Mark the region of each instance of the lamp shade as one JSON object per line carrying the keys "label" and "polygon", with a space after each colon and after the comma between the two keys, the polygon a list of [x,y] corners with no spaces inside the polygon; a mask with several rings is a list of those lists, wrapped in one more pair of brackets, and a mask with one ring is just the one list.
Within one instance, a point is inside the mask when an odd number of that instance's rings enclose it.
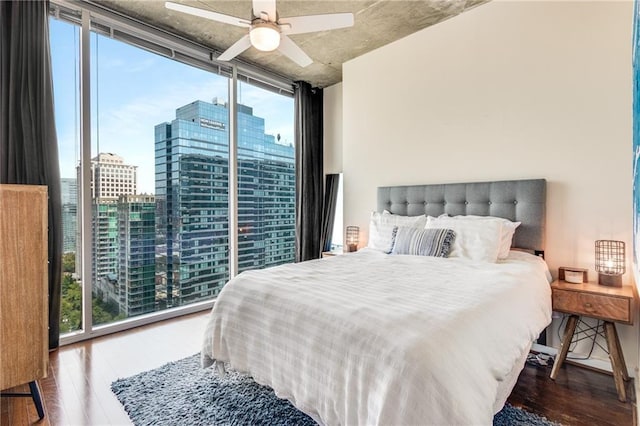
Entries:
{"label": "lamp shade", "polygon": [[622,286],[622,280],[621,276],[625,273],[626,269],[625,264],[625,245],[623,241],[605,240],[597,240],[595,243],[595,268],[599,275],[598,284],[618,287]]}
{"label": "lamp shade", "polygon": [[256,49],[263,51],[272,51],[278,48],[280,41],[280,33],[276,26],[267,22],[263,22],[252,26],[249,34],[251,43]]}
{"label": "lamp shade", "polygon": [[359,240],[359,226],[347,226],[346,231],[346,239],[347,251],[352,252],[357,251]]}

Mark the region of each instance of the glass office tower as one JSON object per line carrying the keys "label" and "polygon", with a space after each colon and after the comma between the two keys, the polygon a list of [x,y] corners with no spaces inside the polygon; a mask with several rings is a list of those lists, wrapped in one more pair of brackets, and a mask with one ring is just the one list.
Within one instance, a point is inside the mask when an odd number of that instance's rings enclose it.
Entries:
{"label": "glass office tower", "polygon": [[92,199],[92,278],[94,286],[93,289],[94,295],[106,302],[110,302],[117,303],[118,297],[117,273],[118,255],[118,230],[117,199],[110,198],[104,199]]}
{"label": "glass office tower", "polygon": [[[158,124],[155,129],[156,159],[156,280],[159,286],[159,301],[161,309],[213,298],[229,278],[228,261],[228,197],[229,147],[228,110],[226,105],[215,100],[211,103],[196,101],[177,109],[175,119],[170,123]],[[238,175],[239,270],[255,269],[294,261],[295,233],[294,229],[295,201],[294,150],[291,145],[278,144],[275,136],[265,134],[264,119],[253,115],[252,108],[238,104]]]}
{"label": "glass office tower", "polygon": [[254,116],[251,108],[243,105],[238,105],[238,123],[239,127],[238,148],[238,211],[239,233],[238,267],[239,271],[262,268],[295,261],[295,162],[293,146],[277,143],[276,136],[264,134],[264,119]]}
{"label": "glass office tower", "polygon": [[77,187],[77,180],[74,178],[61,178],[61,191],[63,235],[63,253],[76,252],[77,238],[77,206],[78,202]]}
{"label": "glass office tower", "polygon": [[123,195],[119,197],[117,206],[119,254],[118,259],[118,280],[119,292],[118,296],[119,313],[129,317],[155,311],[156,292],[155,287],[155,196],[143,194],[141,195]]}

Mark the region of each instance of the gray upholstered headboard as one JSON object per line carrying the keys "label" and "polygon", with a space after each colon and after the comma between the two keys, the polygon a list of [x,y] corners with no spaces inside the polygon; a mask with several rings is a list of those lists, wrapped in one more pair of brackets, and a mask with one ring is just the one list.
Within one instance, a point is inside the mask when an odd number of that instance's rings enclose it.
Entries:
{"label": "gray upholstered headboard", "polygon": [[395,214],[414,216],[425,214],[435,216],[445,213],[452,215],[469,215],[494,216],[521,222],[514,235],[513,246],[519,248],[543,251],[545,240],[546,179],[533,179],[531,180],[520,180],[485,182],[379,187],[377,194],[377,211],[387,210]]}

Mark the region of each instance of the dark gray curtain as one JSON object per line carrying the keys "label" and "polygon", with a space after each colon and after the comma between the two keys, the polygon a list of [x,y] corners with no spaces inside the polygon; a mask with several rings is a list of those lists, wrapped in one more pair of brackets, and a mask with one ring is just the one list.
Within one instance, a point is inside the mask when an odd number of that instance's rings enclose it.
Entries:
{"label": "dark gray curtain", "polygon": [[331,246],[337,199],[340,174],[327,174],[325,180],[325,192],[323,208],[322,239],[323,251],[331,251]]}
{"label": "dark gray curtain", "polygon": [[0,1],[0,82],[1,104],[0,127],[0,183],[48,185],[49,203],[48,219],[49,223],[49,346],[54,349],[59,343],[60,294],[62,243],[61,200],[57,141],[55,128],[48,17],[49,1]]}
{"label": "dark gray curtain", "polygon": [[296,167],[296,262],[320,258],[322,245],[322,214],[323,192],[323,94],[321,89],[312,88],[310,84],[303,82],[296,82],[295,97],[295,145]]}

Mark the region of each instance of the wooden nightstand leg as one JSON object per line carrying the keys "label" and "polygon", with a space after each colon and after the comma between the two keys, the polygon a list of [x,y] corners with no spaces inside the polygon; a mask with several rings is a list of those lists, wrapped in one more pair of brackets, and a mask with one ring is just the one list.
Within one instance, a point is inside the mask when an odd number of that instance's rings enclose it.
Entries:
{"label": "wooden nightstand leg", "polygon": [[555,380],[560,369],[566,358],[571,342],[574,333],[578,322],[579,316],[575,315],[571,315],[568,320],[565,329],[560,351],[558,355],[554,361],[554,363],[550,377],[551,379]]}
{"label": "wooden nightstand leg", "polygon": [[611,362],[614,379],[619,399],[622,403],[626,401],[626,393],[624,381],[624,377],[626,372],[626,366],[624,366],[624,362],[617,337],[615,326],[612,322],[605,321],[604,324],[606,338],[609,351],[609,357]]}
{"label": "wooden nightstand leg", "polygon": [[615,324],[612,325],[614,325],[613,329],[615,337],[617,352],[619,355],[621,363],[621,369],[623,378],[625,381],[629,381],[629,376],[626,365],[622,348],[620,342]]}

